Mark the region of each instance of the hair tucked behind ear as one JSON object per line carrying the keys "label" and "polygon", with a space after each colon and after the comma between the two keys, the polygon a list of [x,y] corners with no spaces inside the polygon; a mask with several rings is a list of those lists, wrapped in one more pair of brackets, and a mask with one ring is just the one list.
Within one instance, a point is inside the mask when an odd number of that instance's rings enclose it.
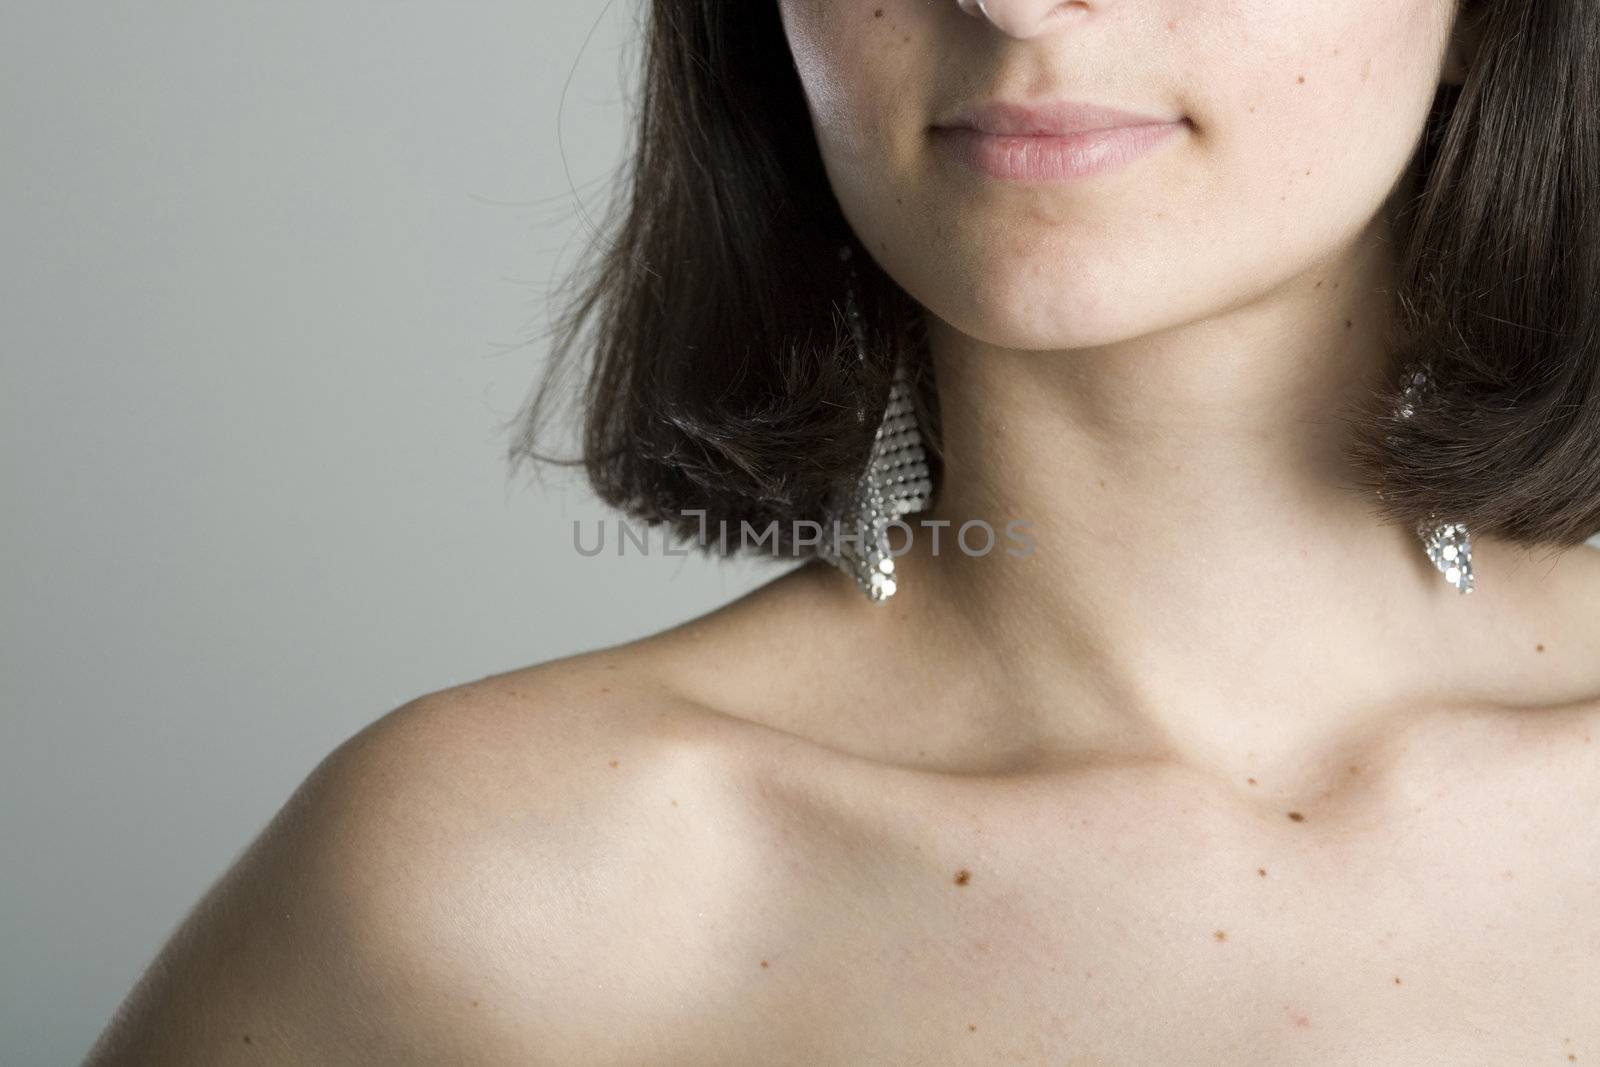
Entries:
{"label": "hair tucked behind ear", "polygon": [[[1600,532],[1600,0],[1471,0],[1462,17],[1479,20],[1480,41],[1464,84],[1442,89],[1422,138],[1415,172],[1418,189],[1399,214],[1402,239],[1395,326],[1396,371],[1354,425],[1352,457],[1364,488],[1382,491],[1381,513],[1413,525],[1435,509],[1443,520],[1465,522],[1474,533],[1495,533],[1526,544],[1576,545]],[[1407,420],[1394,418],[1402,368],[1429,366],[1435,389]]]}
{"label": "hair tucked behind ear", "polygon": [[[820,520],[830,492],[853,481],[864,464],[897,358],[911,371],[936,486],[940,473],[937,405],[920,308],[856,246],[868,358],[857,359],[843,314],[844,276],[835,252],[854,240],[831,192],[775,3],[743,5],[720,0],[651,0],[635,141],[606,242],[594,246],[556,323],[549,372],[519,419],[510,459],[582,464],[600,497],[632,517],[662,523],[692,542],[700,531],[726,522],[731,541],[702,547],[733,551],[741,521],[760,529],[776,519],[784,553],[793,520]],[[1600,528],[1600,0],[1467,0],[1483,23],[1479,47],[1463,87],[1441,89],[1411,169],[1415,185],[1396,190],[1402,262],[1395,302],[1394,374],[1374,387],[1351,425],[1353,467],[1383,515],[1413,525],[1430,513],[1529,543],[1578,543]],[[586,356],[582,457],[570,462],[535,451],[559,374],[575,356]],[[1432,369],[1433,395],[1408,420],[1395,419],[1401,368],[1422,362]]]}

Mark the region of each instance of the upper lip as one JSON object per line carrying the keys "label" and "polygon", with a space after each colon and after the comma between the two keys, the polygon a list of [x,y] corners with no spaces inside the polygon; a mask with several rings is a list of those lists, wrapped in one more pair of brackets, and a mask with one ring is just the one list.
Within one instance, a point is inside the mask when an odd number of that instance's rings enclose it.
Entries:
{"label": "upper lip", "polygon": [[995,101],[964,107],[933,124],[937,127],[971,129],[992,134],[1028,136],[1062,136],[1104,129],[1170,123],[1179,120],[1071,100],[1062,100],[1026,104],[1018,102]]}

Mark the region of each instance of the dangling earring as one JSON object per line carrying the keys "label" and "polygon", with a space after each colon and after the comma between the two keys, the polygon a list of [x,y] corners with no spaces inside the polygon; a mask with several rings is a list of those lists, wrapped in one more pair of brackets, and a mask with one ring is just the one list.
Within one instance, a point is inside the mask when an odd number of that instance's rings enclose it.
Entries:
{"label": "dangling earring", "polygon": [[[893,596],[897,589],[896,568],[888,543],[887,526],[905,514],[925,509],[931,502],[932,485],[922,438],[915,418],[910,382],[903,363],[897,361],[885,410],[875,433],[866,467],[843,502],[829,509],[830,525],[818,554],[854,578],[865,596],[879,604]],[[846,313],[858,360],[866,360],[866,335],[856,297],[856,273],[849,244],[840,246],[839,257],[847,272]],[[865,409],[857,409],[858,419],[866,420]]]}
{"label": "dangling earring", "polygon": [[[1418,524],[1416,531],[1424,546],[1427,556],[1448,582],[1465,595],[1474,592],[1474,578],[1471,561],[1472,549],[1470,534],[1465,523],[1440,522],[1437,512],[1430,512],[1429,516]],[[1396,414],[1402,418],[1409,418],[1432,384],[1427,364],[1422,364],[1405,375],[1401,401]]]}

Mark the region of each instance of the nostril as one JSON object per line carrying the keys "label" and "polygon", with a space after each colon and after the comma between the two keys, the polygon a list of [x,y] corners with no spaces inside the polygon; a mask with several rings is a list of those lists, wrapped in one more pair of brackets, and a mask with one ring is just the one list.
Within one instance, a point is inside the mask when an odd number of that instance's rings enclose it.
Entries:
{"label": "nostril", "polygon": [[1013,36],[1029,36],[1060,18],[1069,15],[1082,15],[1092,8],[1091,0],[1057,0],[1042,5],[1039,0],[957,0],[958,7],[969,15],[986,20],[1002,31]]}

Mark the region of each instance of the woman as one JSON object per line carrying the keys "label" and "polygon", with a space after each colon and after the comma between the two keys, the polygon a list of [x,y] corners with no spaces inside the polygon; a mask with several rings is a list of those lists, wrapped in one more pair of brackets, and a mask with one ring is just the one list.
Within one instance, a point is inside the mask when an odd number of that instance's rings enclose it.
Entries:
{"label": "woman", "polygon": [[[91,1056],[91,1063],[637,1064],[1521,1064],[1593,1061],[1600,1047],[1600,556],[1582,544],[1600,529],[1600,10],[1597,0],[1255,0],[779,0],[776,6],[654,0],[637,153],[613,234],[571,304],[557,351],[593,353],[584,461],[608,501],[717,548],[814,557],[738,602],[661,634],[421,696],[332,752],[177,933]],[[513,451],[534,459],[540,392]]]}

